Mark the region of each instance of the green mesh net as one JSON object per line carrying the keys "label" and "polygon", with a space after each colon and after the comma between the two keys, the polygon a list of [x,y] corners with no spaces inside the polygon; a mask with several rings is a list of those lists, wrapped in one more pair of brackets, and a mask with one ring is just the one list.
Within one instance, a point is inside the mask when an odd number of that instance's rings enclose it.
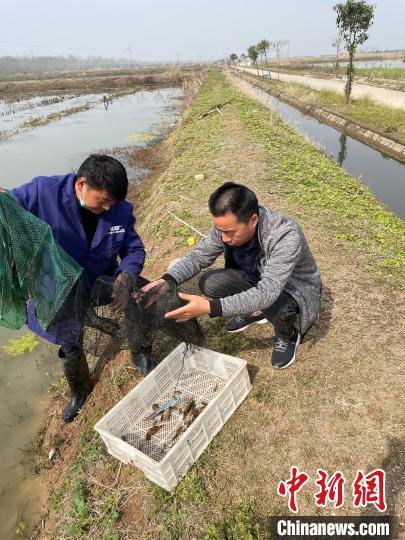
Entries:
{"label": "green mesh net", "polygon": [[28,309],[34,308],[37,321],[50,340],[65,347],[79,346],[94,356],[111,357],[119,351],[129,349],[134,355],[143,347],[161,340],[160,336],[199,345],[203,344],[204,336],[196,319],[179,324],[164,317],[165,313],[187,303],[178,297],[178,289],[171,284],[156,287],[146,293],[140,290],[147,280],[123,272],[119,281],[112,276],[101,276],[93,283],[89,283],[83,270],[55,241],[50,226],[25,210],[14,201],[11,194],[0,193],[0,242],[3,248],[0,252],[0,325],[16,330],[27,322],[27,300],[31,301]]}
{"label": "green mesh net", "polygon": [[27,317],[27,302],[30,298],[35,306],[36,315],[41,328],[46,331],[77,282],[82,273],[82,269],[54,240],[50,226],[25,210],[14,201],[10,192],[6,193],[0,193],[0,325],[13,329],[18,329],[26,323]]}

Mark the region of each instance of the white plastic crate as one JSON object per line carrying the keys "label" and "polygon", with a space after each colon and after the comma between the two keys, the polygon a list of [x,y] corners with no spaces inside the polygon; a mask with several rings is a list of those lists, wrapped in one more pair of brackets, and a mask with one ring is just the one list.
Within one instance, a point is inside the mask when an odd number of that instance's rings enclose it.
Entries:
{"label": "white plastic crate", "polygon": [[[190,351],[183,342],[173,351],[140,383],[119,402],[96,424],[94,429],[100,434],[107,447],[109,453],[124,463],[133,465],[142,470],[147,478],[171,492],[248,394],[251,388],[245,360],[197,347],[193,347]],[[163,423],[163,428],[146,442],[145,436],[154,421],[146,419],[152,411],[152,404],[160,405],[172,397],[176,387],[182,400],[193,398],[196,404],[208,403],[190,426],[175,439],[177,431],[184,421],[180,412],[174,411],[169,421]]]}

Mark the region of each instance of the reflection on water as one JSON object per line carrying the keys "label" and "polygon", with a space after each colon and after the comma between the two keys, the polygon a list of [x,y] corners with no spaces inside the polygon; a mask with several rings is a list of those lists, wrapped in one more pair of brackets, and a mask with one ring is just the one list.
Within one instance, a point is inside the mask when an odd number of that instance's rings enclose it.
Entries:
{"label": "reflection on water", "polygon": [[326,154],[342,166],[348,173],[357,178],[371,190],[384,205],[401,217],[405,219],[405,165],[340,132],[332,127],[322,123],[314,118],[275,98],[263,90],[254,87],[246,81],[239,81],[258,97],[260,101],[264,103],[279,114],[285,122],[302,134],[309,137],[310,141],[318,147],[322,147]]}
{"label": "reflection on water", "polygon": [[337,161],[340,166],[343,164],[346,158],[347,152],[347,135],[343,132],[340,134],[339,141],[340,146]]}

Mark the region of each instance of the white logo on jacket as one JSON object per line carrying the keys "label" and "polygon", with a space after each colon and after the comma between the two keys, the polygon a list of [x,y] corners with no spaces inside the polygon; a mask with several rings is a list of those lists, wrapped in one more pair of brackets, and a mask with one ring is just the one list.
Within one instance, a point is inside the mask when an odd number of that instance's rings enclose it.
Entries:
{"label": "white logo on jacket", "polygon": [[109,235],[112,234],[125,233],[125,228],[120,225],[116,226],[111,226],[108,233]]}

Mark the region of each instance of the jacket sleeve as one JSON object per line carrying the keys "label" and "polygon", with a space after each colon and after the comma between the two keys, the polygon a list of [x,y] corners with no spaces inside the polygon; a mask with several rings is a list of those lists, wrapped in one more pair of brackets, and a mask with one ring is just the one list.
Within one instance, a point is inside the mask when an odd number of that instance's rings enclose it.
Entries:
{"label": "jacket sleeve", "polygon": [[123,271],[125,271],[137,276],[141,273],[144,265],[145,257],[145,252],[144,245],[140,237],[135,228],[135,217],[131,215],[125,234],[122,246],[119,253],[120,263],[115,272],[116,275]]}
{"label": "jacket sleeve", "polygon": [[262,273],[261,279],[256,286],[242,292],[220,299],[222,313],[215,312],[216,315],[230,316],[240,314],[247,314],[270,307],[274,303],[285,287],[300,257],[301,251],[301,239],[298,232],[290,229],[284,232],[279,238],[268,257]]}
{"label": "jacket sleeve", "polygon": [[38,216],[38,178],[34,178],[33,180],[16,188],[11,190],[11,193],[15,201],[26,210],[35,215]]}
{"label": "jacket sleeve", "polygon": [[163,277],[163,278],[167,279],[171,278],[179,285],[189,280],[196,275],[203,269],[211,266],[214,262],[224,251],[224,244],[214,226],[209,230],[209,234],[194,247],[191,252],[186,255],[173,265]]}

